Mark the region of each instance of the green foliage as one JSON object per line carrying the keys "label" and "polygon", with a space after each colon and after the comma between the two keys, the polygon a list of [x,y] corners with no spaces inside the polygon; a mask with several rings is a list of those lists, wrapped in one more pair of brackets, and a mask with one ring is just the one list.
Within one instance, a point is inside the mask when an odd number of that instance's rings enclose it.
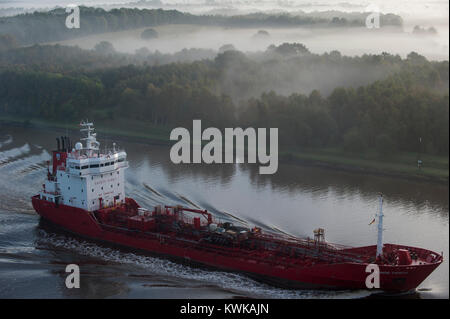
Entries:
{"label": "green foliage", "polygon": [[105,55],[111,55],[115,53],[115,50],[113,46],[110,42],[106,41],[101,41],[95,45],[94,50],[95,51],[100,54]]}
{"label": "green foliage", "polygon": [[363,153],[367,148],[365,141],[361,135],[359,130],[355,128],[353,128],[348,131],[348,132],[344,134],[343,139],[343,146],[345,151],[353,153]]}
{"label": "green foliage", "polygon": [[141,34],[141,38],[144,39],[153,39],[158,37],[158,32],[155,30],[151,28],[147,29],[145,29]]}
{"label": "green foliage", "polygon": [[306,46],[300,43],[284,43],[278,46],[273,45],[269,46],[268,50],[269,52],[273,52],[279,54],[283,56],[294,56],[306,54],[309,54],[310,52],[306,47]]}
{"label": "green foliage", "polygon": [[377,136],[375,142],[376,149],[379,154],[385,157],[388,157],[393,156],[397,148],[394,142],[389,135],[383,133]]}
{"label": "green foliage", "polygon": [[[167,127],[190,126],[193,119],[202,119],[205,125],[219,127],[278,127],[280,147],[284,150],[317,147],[343,147],[347,152],[360,153],[373,148],[383,157],[399,151],[449,155],[449,70],[448,61],[432,62],[413,52],[405,59],[387,54],[349,58],[336,52],[320,55],[309,54],[300,44],[283,44],[255,56],[232,50],[225,50],[214,59],[185,63],[174,63],[150,66],[139,62],[142,56],[125,56],[115,53],[105,56],[97,52],[59,46],[36,46],[13,49],[0,53],[0,112],[29,118],[35,116],[50,120],[69,119],[77,121],[84,117],[107,119],[130,119]],[[279,94],[285,85],[279,85],[276,93],[273,89],[278,82],[286,83],[300,71],[306,72],[313,66],[316,70],[329,69],[333,64],[337,71],[352,68],[360,73],[367,70],[386,71],[384,78],[367,84],[334,88],[329,94],[317,89],[307,93]],[[277,48],[284,54],[272,53]],[[331,76],[327,73],[322,79]]]}
{"label": "green foliage", "polygon": [[15,38],[12,36],[8,34],[0,34],[0,52],[9,50],[17,47],[17,43]]}
{"label": "green foliage", "polygon": [[90,108],[97,103],[103,92],[103,85],[98,81],[81,76],[77,77],[66,76],[58,73],[46,73],[30,71],[5,71],[0,74],[0,82],[7,84],[0,86],[0,111],[5,113],[16,114],[31,116],[39,116],[49,119],[67,119],[76,120],[88,114]]}

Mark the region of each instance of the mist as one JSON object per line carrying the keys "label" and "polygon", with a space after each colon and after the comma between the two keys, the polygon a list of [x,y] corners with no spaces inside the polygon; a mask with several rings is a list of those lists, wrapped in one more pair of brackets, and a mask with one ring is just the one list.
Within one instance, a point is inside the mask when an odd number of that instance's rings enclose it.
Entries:
{"label": "mist", "polygon": [[[336,16],[349,18],[376,10],[383,14],[391,13],[399,15],[403,21],[401,30],[384,28],[378,29],[333,27],[321,28],[297,27],[287,28],[264,26],[249,28],[191,25],[161,25],[155,27],[160,37],[144,41],[139,37],[144,28],[130,31],[100,34],[59,42],[66,45],[76,45],[86,49],[91,49],[100,41],[110,41],[118,52],[134,53],[136,49],[144,47],[153,52],[172,53],[185,49],[197,48],[218,50],[223,44],[231,44],[237,49],[243,51],[253,51],[264,50],[271,44],[278,45],[285,42],[296,42],[305,44],[311,51],[319,54],[336,50],[345,55],[352,56],[366,54],[378,54],[386,52],[404,57],[413,51],[433,60],[449,60],[449,8],[448,1],[438,0],[399,0],[395,1],[379,0],[368,1],[348,0],[344,1],[336,0],[287,1],[264,0],[112,0],[83,0],[76,3],[80,5],[93,6],[108,10],[119,8],[155,9],[174,10],[199,15],[242,15],[252,13],[266,13],[271,14],[288,13],[294,16],[308,15],[330,19]],[[58,7],[64,7],[74,1],[68,0],[49,1],[27,0],[22,1],[4,0],[0,2],[0,16],[9,15],[36,10],[48,10]],[[418,35],[413,32],[415,26],[435,29],[437,34]],[[253,37],[261,29],[267,31],[270,35],[262,39]]]}
{"label": "mist", "polygon": [[[153,52],[172,53],[185,49],[197,48],[218,50],[223,44],[231,44],[239,51],[262,51],[272,44],[277,45],[287,42],[296,42],[304,44],[312,51],[319,54],[336,50],[347,56],[357,56],[365,54],[379,54],[384,52],[405,57],[412,51],[416,52],[432,60],[447,60],[449,56],[448,29],[444,31],[438,27],[438,35],[416,35],[411,31],[401,31],[394,29],[341,28],[273,28],[269,27],[253,28],[228,28],[212,26],[182,25],[166,25],[153,27],[159,34],[157,39],[143,40],[140,36],[144,28],[128,31],[107,33],[58,42],[64,45],[76,45],[85,49],[92,49],[99,41],[109,41],[118,52],[133,53],[138,49],[144,47]],[[269,36],[261,37],[255,36],[259,30],[267,31]]]}

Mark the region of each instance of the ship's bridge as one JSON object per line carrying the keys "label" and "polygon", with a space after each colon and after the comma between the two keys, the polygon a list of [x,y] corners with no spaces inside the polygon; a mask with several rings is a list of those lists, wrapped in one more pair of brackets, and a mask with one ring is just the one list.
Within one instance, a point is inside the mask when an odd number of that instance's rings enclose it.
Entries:
{"label": "ship's bridge", "polygon": [[68,174],[80,176],[87,175],[108,173],[119,169],[128,167],[128,163],[126,160],[126,155],[125,151],[116,150],[115,142],[113,145],[113,149],[102,153],[99,148],[100,144],[96,139],[96,133],[94,133],[93,123],[87,122],[83,122],[80,124],[82,127],[81,131],[86,133],[86,137],[81,139],[86,142],[84,148],[82,143],[76,143],[74,148],[68,155],[66,163],[66,171]]}
{"label": "ship's bridge", "polygon": [[126,155],[125,151],[116,151],[110,152],[106,154],[94,153],[90,156],[86,155],[80,155],[77,150],[73,152],[69,153],[67,160],[67,172],[72,175],[83,176],[83,175],[100,174],[107,173],[122,168],[128,168],[128,163],[126,160]]}

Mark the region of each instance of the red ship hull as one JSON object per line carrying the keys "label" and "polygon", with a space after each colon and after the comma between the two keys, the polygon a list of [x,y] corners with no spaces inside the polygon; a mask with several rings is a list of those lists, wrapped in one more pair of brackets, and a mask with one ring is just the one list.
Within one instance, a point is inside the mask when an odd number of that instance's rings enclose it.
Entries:
{"label": "red ship hull", "polygon": [[[40,216],[54,224],[66,230],[82,236],[123,246],[178,258],[184,260],[201,264],[228,271],[237,271],[264,278],[274,282],[285,284],[290,287],[320,289],[367,289],[365,282],[368,275],[366,271],[367,263],[350,262],[310,264],[297,265],[281,260],[275,262],[262,260],[249,255],[241,254],[219,253],[215,250],[199,249],[198,243],[191,244],[184,242],[179,242],[176,238],[155,234],[151,236],[145,236],[125,230],[123,232],[110,230],[99,223],[93,213],[75,207],[60,205],[39,199],[39,196],[33,196],[32,201],[33,207]],[[420,248],[413,249],[424,256],[431,254],[435,257],[431,262],[403,265],[379,265],[380,273],[380,289],[384,291],[396,291],[401,292],[413,290],[442,263],[442,256]],[[349,253],[354,253],[375,255],[376,246],[366,246],[368,247],[350,248],[345,250]],[[385,244],[386,248],[412,248],[404,246]],[[224,248],[219,248],[224,252]]]}

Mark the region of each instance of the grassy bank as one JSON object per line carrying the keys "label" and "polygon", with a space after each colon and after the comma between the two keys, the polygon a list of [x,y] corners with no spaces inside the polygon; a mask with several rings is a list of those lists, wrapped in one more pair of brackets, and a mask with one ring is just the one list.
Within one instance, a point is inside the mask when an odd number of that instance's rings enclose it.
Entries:
{"label": "grassy bank", "polygon": [[[99,132],[103,139],[107,136],[112,137],[116,136],[118,137],[141,141],[155,144],[170,145],[169,135],[171,130],[167,127],[155,126],[138,121],[134,121],[126,119],[122,120],[109,120],[95,121],[95,128],[97,132]],[[44,128],[65,130],[67,129],[73,131],[79,132],[80,127],[77,122],[72,121],[65,123],[62,121],[51,121],[42,119],[30,118],[26,119],[10,116],[0,115],[0,123],[17,126],[37,128]]]}
{"label": "grassy bank", "polygon": [[449,164],[448,157],[438,156],[423,154],[420,157],[423,163],[420,169],[417,166],[417,153],[398,153],[384,159],[373,151],[369,151],[364,154],[348,154],[339,149],[331,148],[324,149],[313,149],[300,151],[280,152],[280,157],[282,161],[302,164],[312,165],[356,172],[405,178],[417,180],[430,181],[442,183],[448,183],[449,171]]}
{"label": "grassy bank", "polygon": [[[311,149],[280,151],[279,156],[281,162],[305,165],[311,165],[354,172],[389,176],[443,183],[448,183],[449,171],[449,157],[424,154],[420,155],[423,165],[421,169],[417,169],[417,153],[399,153],[383,158],[371,149],[361,154],[351,154],[343,152],[340,148],[322,148],[320,149]],[[97,131],[104,136],[117,137],[154,144],[171,145],[169,138],[171,128],[152,125],[138,121],[128,120],[104,120],[95,122]],[[79,130],[78,123],[66,123],[36,119],[23,119],[16,117],[0,115],[0,123],[19,126],[39,128],[45,128]]]}

